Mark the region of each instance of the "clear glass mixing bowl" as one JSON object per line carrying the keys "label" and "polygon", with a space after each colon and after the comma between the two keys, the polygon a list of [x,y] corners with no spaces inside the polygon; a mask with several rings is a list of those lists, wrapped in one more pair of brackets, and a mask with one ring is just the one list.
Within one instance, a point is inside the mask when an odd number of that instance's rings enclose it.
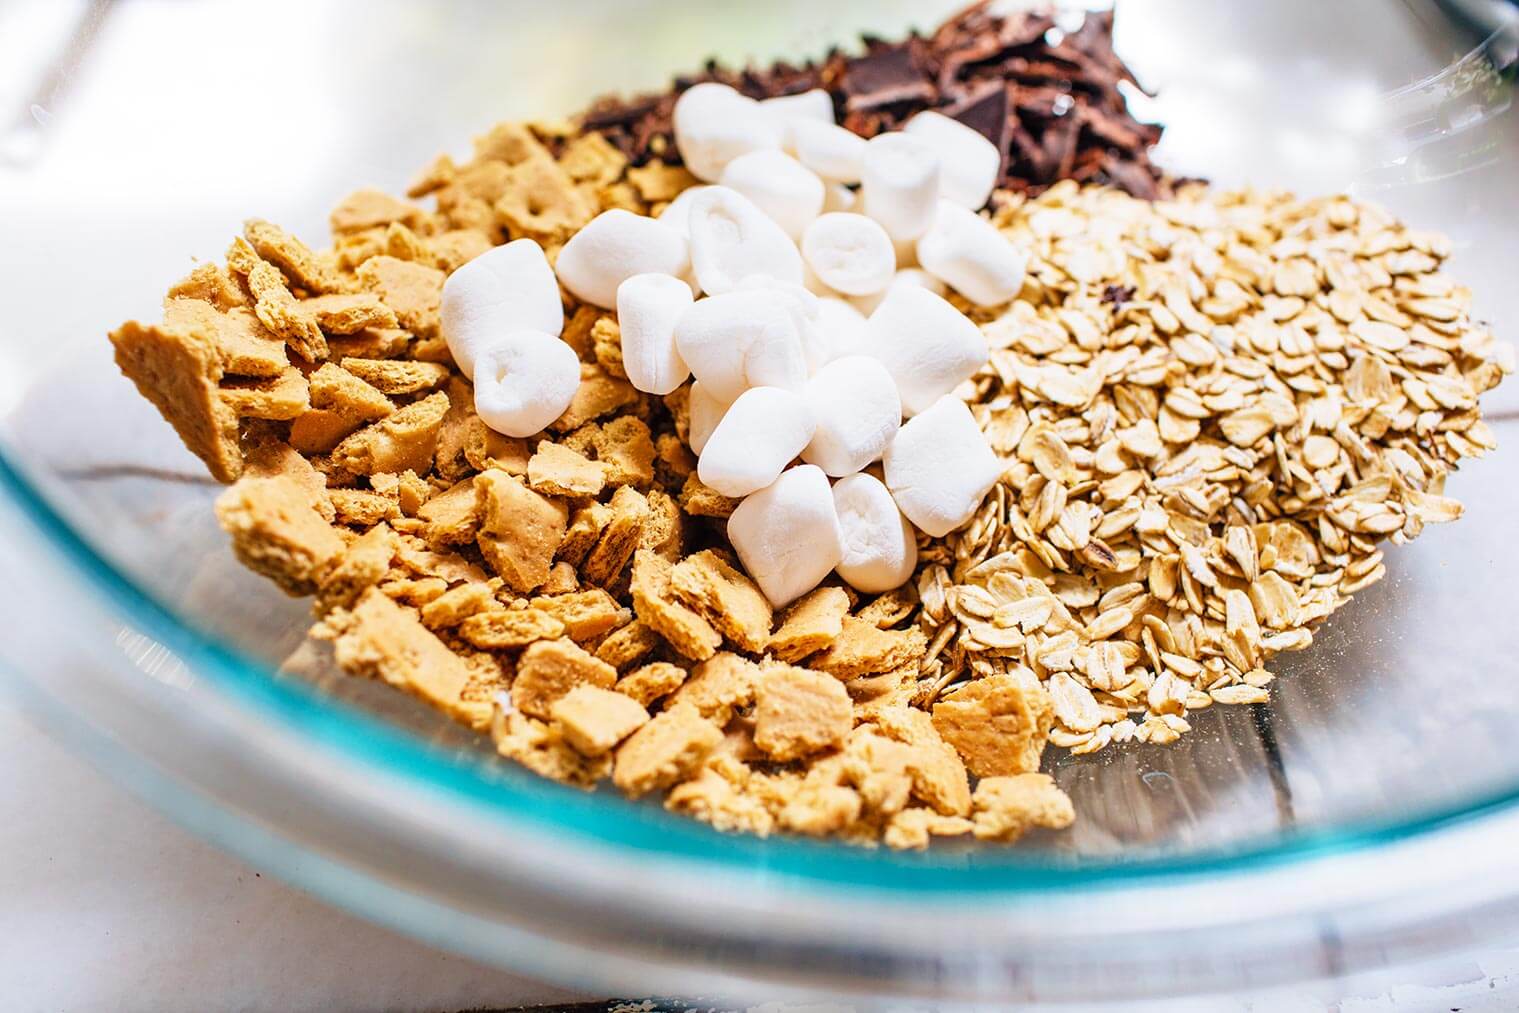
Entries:
{"label": "clear glass mixing bowl", "polygon": [[[830,42],[931,24],[955,5],[943,2],[474,4],[346,1],[326,4],[25,4],[1,7],[0,170],[0,348],[0,660],[17,698],[108,770],[222,845],[337,903],[457,951],[577,985],[627,992],[923,996],[947,1002],[1201,993],[1341,975],[1506,937],[1519,919],[1519,869],[1510,858],[1519,812],[1514,610],[1519,382],[1486,401],[1503,448],[1451,480],[1467,516],[1387,555],[1390,576],[1330,621],[1310,652],[1283,657],[1270,706],[1207,709],[1180,743],[1047,758],[1082,814],[1075,828],[1009,849],[954,847],[904,855],[794,840],[723,837],[650,806],[546,784],[493,757],[487,747],[385,688],[341,677],[298,650],[307,610],[234,563],[209,509],[217,489],[113,368],[103,334],[122,319],[155,314],[159,293],[198,256],[215,258],[246,215],[267,216],[312,239],[324,235],[326,208],[355,185],[401,188],[416,168],[499,119],[569,112],[604,90],[652,87],[713,53],[731,61],[815,54]],[[1119,48],[1159,98],[1134,101],[1169,127],[1159,155],[1175,171],[1231,184],[1353,192],[1456,239],[1451,271],[1475,290],[1478,313],[1511,339],[1518,316],[1519,115],[1512,109],[1514,41],[1455,15],[1501,15],[1505,4],[1302,2],[1228,5],[1157,0],[1119,14]]]}

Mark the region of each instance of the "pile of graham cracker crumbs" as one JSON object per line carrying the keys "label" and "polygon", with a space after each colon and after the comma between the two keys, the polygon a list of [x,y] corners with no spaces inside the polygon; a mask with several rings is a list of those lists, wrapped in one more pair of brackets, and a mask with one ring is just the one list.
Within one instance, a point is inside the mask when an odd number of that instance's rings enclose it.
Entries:
{"label": "pile of graham cracker crumbs", "polygon": [[600,135],[557,124],[502,124],[479,139],[469,162],[435,161],[404,200],[360,190],[333,210],[331,247],[316,251],[270,223],[250,221],[221,265],[203,264],[170,290],[160,324],[127,323],[111,335],[119,364],[228,489],[216,505],[237,557],[293,595],[314,595],[318,637],[346,672],[391,682],[493,739],[500,752],[541,775],[586,788],[604,781],[726,830],[797,833],[916,848],[943,834],[1011,842],[1032,827],[1063,828],[1075,818],[1068,798],[1038,769],[1047,741],[1085,753],[1131,739],[1168,744],[1202,706],[1267,700],[1271,655],[1309,645],[1315,625],[1384,573],[1381,548],[1462,511],[1442,490],[1449,470],[1494,446],[1476,399],[1513,369],[1512,353],[1470,320],[1467,293],[1438,272],[1448,244],[1351,201],[1185,187],[1176,199],[1152,204],[1109,190],[1060,183],[1030,202],[1007,194],[996,223],[1032,257],[1019,299],[990,311],[957,303],[985,327],[992,360],[963,393],[1008,469],[976,518],[944,539],[922,538],[915,581],[874,598],[828,583],[777,615],[737,565],[721,524],[734,505],[698,482],[686,437],[685,387],[664,398],[637,393],[623,375],[615,316],[564,297],[583,379],[570,409],[539,438],[506,438],[485,427],[439,333],[439,293],[447,273],[496,243],[530,236],[550,254],[602,209],[654,213],[694,180],[678,166],[633,167]]}

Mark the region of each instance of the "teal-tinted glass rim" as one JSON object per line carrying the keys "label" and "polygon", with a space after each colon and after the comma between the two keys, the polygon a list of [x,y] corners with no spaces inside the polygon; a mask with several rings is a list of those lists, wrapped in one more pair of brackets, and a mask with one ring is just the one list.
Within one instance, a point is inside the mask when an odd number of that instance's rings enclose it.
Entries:
{"label": "teal-tinted glass rim", "polygon": [[1152,885],[1170,878],[1249,873],[1277,865],[1387,845],[1511,807],[1519,800],[1519,783],[1402,820],[1365,820],[1331,828],[1293,829],[1234,848],[1205,850],[1185,856],[1143,855],[1130,858],[1070,860],[1038,850],[986,847],[963,851],[897,852],[791,838],[720,834],[701,823],[607,793],[587,794],[537,777],[519,768],[501,769],[451,754],[302,683],[275,677],[267,665],[198,628],[133,581],[80,536],[0,446],[0,486],[42,536],[134,627],[176,653],[201,679],[266,718],[385,774],[473,805],[492,818],[572,836],[607,848],[700,862],[738,875],[756,871],[829,886],[879,889],[914,893],[973,894],[979,899],[1056,890]]}

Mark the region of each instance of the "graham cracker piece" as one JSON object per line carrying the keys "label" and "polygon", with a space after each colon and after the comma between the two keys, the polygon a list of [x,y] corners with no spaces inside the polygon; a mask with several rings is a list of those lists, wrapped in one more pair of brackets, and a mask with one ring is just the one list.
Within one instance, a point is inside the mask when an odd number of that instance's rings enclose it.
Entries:
{"label": "graham cracker piece", "polygon": [[337,465],[357,474],[411,470],[420,474],[429,469],[436,447],[437,433],[448,407],[446,395],[438,393],[400,409],[392,415],[346,437],[331,453]]}
{"label": "graham cracker piece", "polygon": [[793,663],[828,647],[840,636],[850,603],[847,593],[838,586],[825,586],[808,593],[787,609],[783,616],[780,628],[772,635],[767,645],[768,651],[781,661]]}
{"label": "graham cracker piece", "polygon": [[637,731],[617,749],[613,777],[614,784],[627,795],[635,798],[669,786],[689,777],[723,739],[720,728],[700,715],[693,706],[676,704],[663,711]]}
{"label": "graham cracker piece", "polygon": [[366,359],[393,359],[405,354],[413,338],[411,332],[395,327],[370,327],[351,335],[333,335],[328,338],[330,356],[338,362],[350,357]]}
{"label": "graham cracker piece", "polygon": [[554,703],[576,686],[585,685],[608,689],[616,682],[616,670],[595,658],[574,642],[564,639],[538,641],[527,646],[520,657],[511,689],[511,699],[517,710],[534,717],[547,718]]}
{"label": "graham cracker piece", "polygon": [[649,715],[642,705],[625,695],[609,690],[587,685],[581,685],[572,689],[551,706],[551,717],[566,741],[584,756],[604,756],[631,734],[649,721]]}
{"label": "graham cracker piece", "polygon": [[578,574],[574,566],[564,561],[558,561],[551,566],[549,577],[538,591],[544,595],[566,594],[580,590]]}
{"label": "graham cracker piece", "polygon": [[567,447],[544,440],[539,444],[536,452],[529,462],[527,472],[528,483],[531,488],[545,495],[579,497],[593,497],[600,493],[604,482],[604,467],[597,462],[590,460]]}
{"label": "graham cracker piece", "polygon": [[530,237],[546,245],[561,244],[593,218],[597,211],[596,206],[582,194],[568,174],[545,153],[539,156],[529,157],[511,166],[506,173],[503,192],[493,203],[494,216],[514,235]]}
{"label": "graham cracker piece", "polygon": [[666,797],[665,806],[668,811],[684,814],[707,823],[720,832],[748,832],[764,838],[774,829],[774,817],[761,801],[741,791],[734,783],[709,765],[699,770],[696,776],[673,787]]}
{"label": "graham cracker piece", "polygon": [[918,595],[915,584],[909,582],[900,588],[881,594],[856,612],[856,617],[862,621],[871,623],[881,629],[888,629],[898,625],[910,616],[919,603]]}
{"label": "graham cracker piece", "polygon": [[606,480],[609,485],[633,485],[642,489],[652,484],[655,476],[654,468],[655,448],[648,425],[636,416],[626,415],[610,420],[599,427],[593,438],[597,458],[606,467]]}
{"label": "graham cracker piece", "polygon": [[424,213],[418,206],[398,199],[377,189],[368,188],[355,191],[347,196],[334,208],[329,217],[329,225],[335,234],[349,233],[397,222],[410,226],[414,225]]}
{"label": "graham cracker piece", "polygon": [[582,363],[580,384],[565,412],[549,426],[552,431],[562,433],[572,431],[587,423],[631,405],[638,401],[640,394],[627,380],[611,376],[596,363]]}
{"label": "graham cracker piece", "polygon": [[427,500],[417,511],[417,517],[425,524],[420,535],[430,543],[444,545],[466,544],[476,539],[480,522],[480,498],[478,488],[473,479],[466,479]]}
{"label": "graham cracker piece", "polygon": [[636,616],[663,637],[680,654],[698,661],[713,657],[722,641],[721,635],[700,615],[674,600],[670,588],[672,565],[668,560],[647,550],[639,550],[634,558],[630,588]]}
{"label": "graham cracker piece", "polygon": [[593,502],[576,509],[570,518],[566,533],[557,553],[558,559],[577,567],[581,564],[600,538],[602,533],[612,516],[612,509],[606,504]]}
{"label": "graham cracker piece", "polygon": [[473,143],[476,163],[495,161],[505,163],[507,167],[517,165],[532,159],[551,160],[548,149],[537,138],[526,123],[515,121],[503,121],[495,124],[485,133],[474,138]]}
{"label": "graham cracker piece", "polygon": [[477,425],[469,428],[463,451],[468,465],[480,471],[497,468],[519,477],[526,477],[532,453],[531,445],[528,439],[507,436],[490,429],[476,418]]}
{"label": "graham cracker piece", "polygon": [[244,237],[260,258],[276,267],[295,286],[315,295],[342,292],[345,286],[341,277],[317,257],[309,247],[277,225],[258,219],[249,219],[244,226]]}
{"label": "graham cracker piece", "polygon": [[907,769],[913,780],[913,794],[943,815],[965,816],[970,813],[971,797],[966,766],[953,744],[942,737],[935,723],[925,711],[909,707],[882,707],[873,716],[876,727],[886,736],[912,748],[906,756]]}
{"label": "graham cracker piece", "polygon": [[363,528],[368,528],[382,521],[394,521],[400,518],[399,505],[396,498],[370,490],[337,488],[329,491],[329,496],[334,507],[336,522],[346,525]]}
{"label": "graham cracker piece", "polygon": [[343,368],[385,395],[408,395],[436,389],[450,377],[450,370],[441,364],[388,359],[345,357],[341,363]]}
{"label": "graham cracker piece", "polygon": [[703,716],[723,725],[727,724],[736,711],[747,707],[753,702],[761,671],[756,664],[741,656],[730,652],[720,652],[697,665],[674,695],[671,702],[691,704]]}
{"label": "graham cracker piece", "polygon": [[489,704],[463,698],[473,674],[469,665],[421,623],[414,612],[395,603],[376,588],[366,590],[350,613],[336,614],[326,622],[335,630],[334,655],[339,665],[350,674],[378,678],[407,691],[468,726],[483,730],[489,723],[491,712]]}
{"label": "graham cracker piece", "polygon": [[810,836],[827,836],[843,832],[860,820],[863,803],[857,791],[836,782],[836,772],[829,764],[814,764],[796,791],[787,798],[779,814],[779,822],[786,829]]}
{"label": "graham cracker piece", "polygon": [[425,626],[434,629],[444,629],[457,626],[465,620],[480,613],[499,608],[490,584],[478,582],[469,582],[455,586],[421,608],[420,617]]}
{"label": "graham cracker piece", "polygon": [[940,735],[956,749],[971,772],[980,778],[1036,772],[1054,719],[1053,708],[1046,691],[1031,679],[1021,679],[1011,673],[999,673],[968,682],[933,705],[933,723]]}
{"label": "graham cracker piece", "polygon": [[239,449],[237,413],[222,400],[218,387],[224,371],[216,348],[207,338],[194,332],[140,324],[132,320],[110,333],[116,364],[142,395],[154,405],[175,430],[187,448],[204,462],[215,480],[225,483],[235,481],[244,469]]}
{"label": "graham cracker piece", "polygon": [[879,629],[872,624],[847,615],[842,621],[842,631],[830,646],[811,660],[811,666],[843,679],[889,671],[919,661],[926,652],[926,641],[921,631],[915,628],[900,631]]}
{"label": "graham cracker piece", "polygon": [[674,487],[682,485],[696,469],[698,464],[697,460],[685,443],[675,433],[662,433],[654,441],[655,456],[653,463],[656,473],[662,484]]}
{"label": "graham cracker piece", "polygon": [[564,634],[564,626],[559,620],[545,612],[534,608],[518,609],[495,609],[488,611],[482,611],[463,620],[459,627],[460,636],[476,647],[492,650],[507,650],[525,647],[539,641],[555,640]]}
{"label": "graham cracker piece", "polygon": [[451,273],[478,256],[490,250],[493,246],[490,235],[476,229],[451,229],[437,235],[426,237],[423,241],[432,261],[432,265],[447,273]]}
{"label": "graham cracker piece", "polygon": [[419,607],[432,601],[446,592],[449,583],[441,578],[427,577],[418,579],[398,578],[386,578],[379,586],[380,591],[396,601]]}
{"label": "graham cracker piece", "polygon": [[524,594],[533,591],[546,581],[556,552],[565,536],[567,510],[563,503],[534,493],[519,479],[495,469],[480,473],[474,480],[480,495],[481,521],[477,542],[487,563],[513,590]]}
{"label": "graham cracker piece", "polygon": [[546,612],[560,620],[569,639],[581,643],[599,637],[631,621],[631,612],[621,606],[610,594],[598,587],[587,590],[533,598],[530,603],[531,607]]}
{"label": "graham cracker piece", "polygon": [[254,298],[254,311],[259,320],[274,334],[286,342],[290,348],[308,362],[319,362],[329,355],[326,339],[314,317],[303,309],[290,291],[284,276],[276,267],[261,259],[243,237],[234,237],[226,256],[228,268],[234,273],[242,276]]}
{"label": "graham cracker piece", "polygon": [[249,568],[268,577],[291,595],[307,595],[316,591],[323,577],[348,547],[336,529],[317,512],[307,488],[289,477],[244,478],[220,495],[214,507],[221,526],[231,535],[233,553]]}
{"label": "graham cracker piece", "polygon": [[277,377],[290,366],[284,341],[268,331],[252,312],[244,306],[233,306],[222,312],[210,302],[187,298],[169,298],[164,303],[164,327],[171,330],[194,331],[215,347],[225,373],[247,377]]}
{"label": "graham cracker piece", "polygon": [[263,438],[244,441],[243,451],[245,467],[244,474],[251,477],[285,476],[299,484],[306,492],[314,509],[329,523],[336,515],[327,490],[325,477],[313,467],[307,459],[286,443],[275,438]]}
{"label": "graham cracker piece", "polygon": [[621,671],[645,657],[660,643],[660,636],[644,622],[635,619],[608,633],[595,650],[596,656]]}
{"label": "graham cracker piece", "polygon": [[1047,774],[1036,773],[1022,773],[1017,775],[984,777],[979,782],[974,793],[973,831],[977,839],[1013,843],[1031,828],[1063,829],[1074,823],[1075,813],[1070,799]]}
{"label": "graham cracker piece", "polygon": [[787,762],[830,748],[841,746],[853,725],[851,701],[843,686],[832,676],[789,666],[770,666],[762,672],[755,687],[755,725],[753,738],[756,746],[776,761]]}
{"label": "graham cracker piece", "polygon": [[729,518],[741,500],[724,496],[702,482],[696,473],[692,472],[687,478],[683,486],[678,499],[680,506],[688,515],[723,519]]}
{"label": "graham cracker piece", "polygon": [[253,418],[283,421],[293,419],[310,408],[307,378],[296,367],[287,367],[281,375],[272,378],[226,381],[221,385],[220,394],[223,401],[240,418]]}
{"label": "graham cracker piece", "polygon": [[396,552],[396,542],[392,531],[385,524],[378,524],[353,541],[347,548],[337,562],[321,580],[317,595],[315,609],[320,616],[339,608],[351,608],[360,595],[380,582],[390,570]]}
{"label": "graham cracker piece", "polygon": [[569,141],[560,153],[557,160],[559,164],[571,178],[578,182],[605,185],[620,179],[628,164],[626,156],[598,133],[583,133]]}
{"label": "graham cracker piece", "polygon": [[450,154],[444,153],[435,157],[413,180],[408,186],[406,192],[408,197],[419,198],[434,192],[452,181],[457,172],[457,166]]}
{"label": "graham cracker piece", "polygon": [[397,558],[409,571],[420,576],[437,577],[450,584],[465,581],[486,581],[488,576],[482,568],[453,552],[433,551],[420,539],[409,536],[404,536],[399,539]]}
{"label": "graham cracker piece", "polygon": [[371,328],[396,329],[398,321],[394,312],[374,295],[369,293],[332,293],[301,300],[300,307],[311,316],[327,335],[353,335]]}
{"label": "graham cracker piece", "polygon": [[624,694],[639,702],[642,706],[647,707],[657,700],[677,690],[688,676],[687,670],[671,663],[655,661],[639,667],[621,678],[614,687],[616,691]]}
{"label": "graham cracker piece", "polygon": [[215,309],[225,312],[235,307],[246,307],[248,303],[247,295],[242,288],[222,266],[210,262],[199,264],[185,277],[171,286],[166,295],[165,304],[180,299],[210,303]]}
{"label": "graham cracker piece", "polygon": [[594,359],[609,376],[624,379],[628,379],[623,362],[621,332],[615,317],[608,315],[598,319],[592,327],[591,335]]}
{"label": "graham cracker piece", "polygon": [[396,411],[395,405],[381,392],[345,368],[327,361],[314,371],[309,378],[311,403],[315,408],[333,411],[362,423],[386,418]]}
{"label": "graham cracker piece", "polygon": [[865,808],[873,814],[889,816],[905,809],[910,801],[914,785],[911,769],[914,761],[913,747],[885,736],[872,726],[860,726],[849,732],[842,756],[845,779],[859,794]]}
{"label": "graham cracker piece", "polygon": [[947,836],[961,836],[972,831],[973,823],[963,817],[942,815],[928,808],[914,807],[902,811],[892,816],[885,828],[882,839],[890,848],[920,850],[927,847],[932,837]]}
{"label": "graham cracker piece", "polygon": [[650,489],[646,497],[649,512],[641,532],[637,548],[649,550],[672,562],[678,561],[683,554],[684,542],[684,526],[683,515],[678,503],[661,489]]}
{"label": "graham cracker piece", "polygon": [[610,775],[612,768],[612,756],[587,757],[571,747],[563,738],[558,729],[526,715],[517,712],[505,713],[498,709],[492,722],[492,737],[500,754],[515,761],[539,776],[585,789],[594,788],[597,782]]}
{"label": "graham cracker piece", "polygon": [[637,549],[649,512],[646,498],[630,486],[622,486],[615,491],[608,504],[609,514],[597,540],[581,566],[581,578],[586,583],[606,587],[616,581]]}
{"label": "graham cracker piece", "polygon": [[363,287],[376,295],[394,312],[399,325],[420,336],[429,337],[438,333],[442,287],[445,277],[443,272],[434,267],[402,260],[386,255],[379,255],[370,258],[358,266],[356,274]]}
{"label": "graham cracker piece", "polygon": [[487,428],[475,413],[473,405],[473,388],[460,377],[451,377],[443,391],[449,402],[449,407],[439,431],[435,460],[437,475],[443,479],[452,482],[468,476],[471,470],[484,470],[466,459],[466,447],[474,440],[483,445]]}
{"label": "graham cracker piece", "polygon": [[701,614],[731,642],[740,649],[752,653],[761,653],[769,639],[773,620],[772,608],[752,580],[711,550],[704,550],[681,561],[672,569],[671,588],[677,599]]}
{"label": "graham cracker piece", "polygon": [[607,311],[591,305],[585,304],[579,306],[566,321],[561,337],[575,352],[582,361],[594,360],[594,342],[592,338],[592,331],[596,322],[606,316]]}
{"label": "graham cracker piece", "polygon": [[289,443],[300,453],[313,456],[329,453],[345,439],[363,425],[362,421],[342,411],[312,408],[291,421]]}
{"label": "graham cracker piece", "polygon": [[640,167],[629,167],[626,172],[626,178],[637,190],[641,198],[647,203],[667,202],[673,200],[680,192],[700,182],[685,167],[668,165],[656,159]]}

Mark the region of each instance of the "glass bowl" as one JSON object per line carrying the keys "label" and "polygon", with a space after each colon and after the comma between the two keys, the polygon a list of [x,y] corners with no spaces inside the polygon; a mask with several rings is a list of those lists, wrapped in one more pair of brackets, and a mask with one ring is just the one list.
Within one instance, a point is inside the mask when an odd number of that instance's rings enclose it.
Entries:
{"label": "glass bowl", "polygon": [[[17,699],[105,769],[217,843],[341,905],[441,946],[567,984],[625,993],[916,997],[948,1003],[1203,994],[1344,976],[1508,937],[1519,922],[1519,870],[1510,859],[1519,813],[1514,611],[1519,382],[1485,400],[1502,448],[1451,479],[1467,516],[1387,555],[1389,577],[1332,618],[1308,652],[1280,657],[1271,704],[1197,712],[1193,733],[1171,747],[1126,746],[1079,758],[1051,749],[1046,767],[1076,800],[1077,826],[1009,848],[954,846],[902,854],[790,839],[721,836],[651,805],[561,788],[496,759],[487,745],[386,688],[340,676],[300,646],[308,609],[234,563],[209,508],[217,488],[113,367],[104,333],[125,318],[155,314],[159,293],[198,257],[215,258],[246,215],[266,216],[311,239],[325,234],[325,208],[359,184],[400,190],[415,169],[500,119],[568,113],[601,92],[654,87],[712,54],[732,61],[818,54],[828,43],[933,24],[953,2],[735,4],[586,2],[551,14],[536,4],[349,2],[314,5],[24,4],[0,10],[0,38],[24,58],[0,99],[0,258],[7,325],[0,339],[0,664]],[[1510,339],[1518,316],[1519,119],[1513,101],[1514,36],[1496,29],[1504,4],[1287,3],[1239,6],[1161,0],[1119,14],[1118,47],[1158,98],[1132,93],[1138,111],[1169,126],[1158,155],[1171,170],[1231,185],[1351,192],[1456,240],[1450,271],[1475,291],[1477,313]]]}

